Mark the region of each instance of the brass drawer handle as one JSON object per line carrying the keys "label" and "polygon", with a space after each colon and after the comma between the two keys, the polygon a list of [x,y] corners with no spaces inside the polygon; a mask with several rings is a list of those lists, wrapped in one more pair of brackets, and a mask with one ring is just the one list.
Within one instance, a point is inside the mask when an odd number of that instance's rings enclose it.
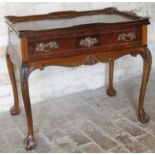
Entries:
{"label": "brass drawer handle", "polygon": [[54,42],[44,43],[40,43],[36,45],[36,51],[39,52],[44,52],[42,51],[47,52],[48,52],[52,49],[54,49],[59,48],[59,47],[56,41],[52,41]]}
{"label": "brass drawer handle", "polygon": [[98,42],[97,38],[87,37],[86,38],[81,40],[79,43],[80,46],[86,47],[90,47],[97,43]]}
{"label": "brass drawer handle", "polygon": [[131,32],[129,33],[123,33],[119,35],[117,40],[120,41],[132,41],[136,39],[136,34]]}

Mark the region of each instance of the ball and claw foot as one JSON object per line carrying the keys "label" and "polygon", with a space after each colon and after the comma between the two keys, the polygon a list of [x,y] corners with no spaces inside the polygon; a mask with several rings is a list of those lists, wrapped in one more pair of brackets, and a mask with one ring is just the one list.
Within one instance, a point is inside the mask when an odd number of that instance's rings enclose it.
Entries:
{"label": "ball and claw foot", "polygon": [[107,91],[108,96],[113,97],[111,96],[116,96],[116,92],[115,89],[108,88]]}
{"label": "ball and claw foot", "polygon": [[10,111],[11,115],[15,115],[19,114],[20,111],[19,108],[18,108],[14,106],[12,107],[11,107]]}
{"label": "ball and claw foot", "polygon": [[148,114],[146,114],[144,110],[140,112],[138,117],[140,122],[144,124],[149,122],[150,118]]}
{"label": "ball and claw foot", "polygon": [[25,147],[26,150],[30,150],[35,149],[36,143],[35,145],[34,137],[33,136],[29,134],[25,139],[24,143]]}

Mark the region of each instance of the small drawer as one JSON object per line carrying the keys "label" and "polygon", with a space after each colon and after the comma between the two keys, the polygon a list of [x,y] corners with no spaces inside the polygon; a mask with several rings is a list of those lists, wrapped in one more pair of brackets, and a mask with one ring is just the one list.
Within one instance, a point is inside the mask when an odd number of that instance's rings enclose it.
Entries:
{"label": "small drawer", "polygon": [[[102,37],[103,43],[104,41],[105,46],[109,46],[110,49],[119,49],[124,48],[135,47],[141,45],[142,39],[142,32],[141,28],[136,28],[138,29],[124,30],[124,31],[122,30],[117,32],[113,32],[106,35],[107,36],[103,35]],[[104,39],[107,38],[108,38],[108,40]]]}
{"label": "small drawer", "polygon": [[74,48],[74,43],[73,39],[69,38],[62,38],[64,39],[59,38],[53,39],[54,38],[50,38],[46,39],[42,39],[35,41],[37,40],[33,41],[28,41],[28,58],[31,59],[39,59],[43,58],[56,57],[58,55],[64,54],[65,52],[63,51],[69,51],[69,50]]}

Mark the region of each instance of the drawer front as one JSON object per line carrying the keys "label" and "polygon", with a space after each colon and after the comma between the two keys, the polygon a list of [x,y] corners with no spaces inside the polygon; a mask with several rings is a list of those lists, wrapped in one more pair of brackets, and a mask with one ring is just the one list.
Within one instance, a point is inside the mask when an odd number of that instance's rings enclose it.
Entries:
{"label": "drawer front", "polygon": [[111,32],[95,34],[77,36],[77,37],[73,36],[66,38],[57,38],[55,39],[49,38],[32,41],[28,41],[28,58],[31,59],[40,59],[54,57],[77,55],[84,53],[102,52],[110,50],[122,49],[127,48],[140,46],[142,43],[142,30],[139,26],[139,28],[131,29],[124,30]]}

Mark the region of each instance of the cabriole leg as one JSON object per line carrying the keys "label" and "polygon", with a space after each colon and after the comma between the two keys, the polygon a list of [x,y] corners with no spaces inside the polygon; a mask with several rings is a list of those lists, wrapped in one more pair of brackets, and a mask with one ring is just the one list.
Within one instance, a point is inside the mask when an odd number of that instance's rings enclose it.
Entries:
{"label": "cabriole leg", "polygon": [[140,122],[143,123],[147,123],[149,120],[149,116],[145,113],[144,108],[144,100],[146,89],[146,88],[148,81],[151,68],[152,62],[152,57],[150,52],[148,48],[146,48],[141,55],[143,59],[143,74],[141,86],[139,98],[139,104],[138,117]]}
{"label": "cabriole leg", "polygon": [[10,111],[11,115],[14,115],[19,114],[19,103],[18,94],[17,85],[16,81],[15,74],[14,66],[10,58],[9,54],[7,54],[6,57],[8,70],[12,86],[14,98],[14,104],[11,108]]}
{"label": "cabriole leg", "polygon": [[110,96],[116,96],[116,92],[113,86],[113,79],[114,65],[114,61],[110,61],[112,62],[109,62],[109,88],[107,90],[107,94]]}
{"label": "cabriole leg", "polygon": [[29,66],[27,64],[23,64],[20,71],[20,77],[21,87],[23,99],[26,115],[27,118],[28,132],[27,136],[25,140],[25,148],[26,150],[30,150],[35,148],[35,143],[33,129],[33,121],[32,117],[31,106],[29,94],[29,90],[28,79],[30,72]]}

